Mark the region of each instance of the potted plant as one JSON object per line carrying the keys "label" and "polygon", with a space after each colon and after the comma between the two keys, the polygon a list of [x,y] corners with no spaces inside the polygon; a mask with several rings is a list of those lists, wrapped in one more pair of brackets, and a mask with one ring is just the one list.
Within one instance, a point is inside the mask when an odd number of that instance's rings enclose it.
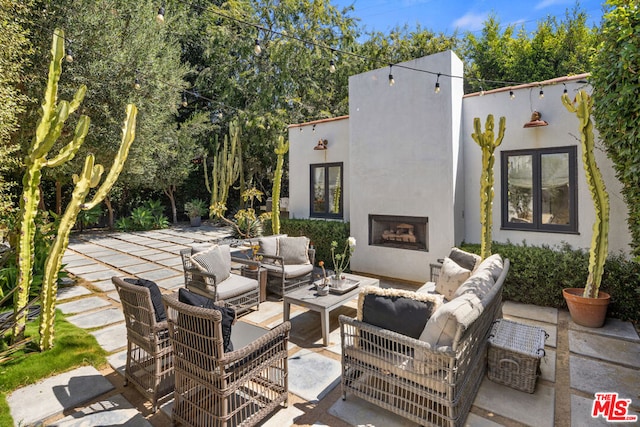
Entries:
{"label": "potted plant", "polygon": [[193,199],[185,203],[185,212],[190,219],[190,225],[196,227],[201,225],[201,217],[207,212],[207,207],[204,201],[200,199]]}
{"label": "potted plant", "polygon": [[334,275],[332,279],[333,286],[339,287],[345,284],[346,279],[343,273],[349,264],[351,255],[353,254],[356,244],[356,239],[353,237],[349,237],[346,241],[343,251],[336,253],[336,249],[338,248],[338,244],[335,240],[331,242],[331,250],[334,266]]}
{"label": "potted plant", "polygon": [[610,295],[599,290],[604,270],[604,266],[608,253],[609,209],[609,199],[602,176],[595,159],[593,125],[591,118],[591,112],[593,101],[586,91],[580,90],[576,96],[576,100],[572,102],[566,93],[562,95],[562,101],[568,111],[575,113],[579,119],[583,162],[584,169],[594,206],[596,216],[594,224],[589,260],[589,272],[585,288],[568,288],[563,290],[563,295],[566,301],[573,321],[580,325],[590,327],[601,327],[604,323]]}

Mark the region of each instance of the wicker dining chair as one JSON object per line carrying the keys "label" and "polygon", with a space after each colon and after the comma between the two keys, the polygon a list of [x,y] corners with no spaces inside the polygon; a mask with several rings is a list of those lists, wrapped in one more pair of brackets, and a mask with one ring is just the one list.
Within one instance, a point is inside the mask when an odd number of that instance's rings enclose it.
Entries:
{"label": "wicker dining chair", "polygon": [[175,375],[176,385],[172,416],[172,423],[193,426],[254,426],[281,404],[288,405],[288,363],[287,346],[291,324],[286,321],[270,331],[238,320],[232,327],[231,340],[235,350],[224,353],[221,311],[185,304],[175,295],[163,295],[170,335],[175,354]]}
{"label": "wicker dining chair", "polygon": [[130,381],[147,398],[151,401],[153,413],[157,412],[158,404],[173,398],[174,383],[173,353],[169,337],[167,320],[158,321],[152,300],[149,288],[139,285],[126,282],[123,278],[113,276],[112,281],[118,292],[125,318],[127,333],[127,353],[125,371],[125,387]]}

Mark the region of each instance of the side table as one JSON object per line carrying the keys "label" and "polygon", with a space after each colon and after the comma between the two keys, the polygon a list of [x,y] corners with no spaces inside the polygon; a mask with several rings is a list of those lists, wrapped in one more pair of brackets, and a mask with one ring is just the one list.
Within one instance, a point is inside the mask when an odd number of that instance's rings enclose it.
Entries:
{"label": "side table", "polygon": [[246,266],[241,266],[241,272],[243,276],[259,281],[260,291],[260,302],[266,301],[266,296],[267,274],[267,269],[262,267],[258,267],[258,269],[252,269]]}

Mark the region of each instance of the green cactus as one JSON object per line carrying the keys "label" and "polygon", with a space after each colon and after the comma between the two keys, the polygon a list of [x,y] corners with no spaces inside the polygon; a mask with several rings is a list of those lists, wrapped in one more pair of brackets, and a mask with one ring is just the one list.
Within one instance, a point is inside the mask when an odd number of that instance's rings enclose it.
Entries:
{"label": "green cactus", "polygon": [[273,234],[280,234],[280,199],[281,183],[283,168],[284,155],[288,152],[289,146],[289,142],[284,142],[284,136],[278,136],[278,145],[274,151],[277,156],[276,171],[275,169],[272,194],[272,208],[271,212],[272,228]]}
{"label": "green cactus", "polygon": [[471,136],[481,148],[482,152],[482,170],[480,184],[481,189],[480,193],[481,197],[480,222],[482,227],[481,232],[481,257],[485,258],[491,255],[492,233],[492,206],[494,194],[494,177],[493,170],[495,162],[494,150],[501,144],[504,137],[505,127],[506,120],[504,116],[500,117],[498,135],[494,140],[494,119],[493,115],[489,114],[486,120],[484,134],[481,129],[481,123],[479,118],[474,118],[474,132]]}
{"label": "green cactus", "polygon": [[63,255],[68,245],[70,231],[73,227],[80,211],[91,209],[104,199],[117,179],[124,165],[130,148],[135,138],[135,128],[137,112],[137,108],[130,104],[127,108],[127,117],[124,123],[122,141],[111,168],[105,180],[95,193],[93,198],[88,204],[84,202],[91,188],[95,188],[99,183],[105,168],[101,164],[94,165],[94,158],[92,154],[86,157],[83,170],[80,176],[74,175],[73,180],[75,187],[72,194],[72,198],[61,219],[57,234],[45,263],[42,288],[42,311],[40,321],[40,339],[39,346],[42,351],[52,348],[54,335],[55,308],[57,289],[57,274],[61,267]]}
{"label": "green cactus", "polygon": [[[229,136],[225,135],[222,150],[215,154],[213,160],[213,165],[211,173],[211,186],[208,177],[206,161],[204,163],[205,184],[207,189],[211,194],[211,201],[210,206],[214,206],[216,203],[220,202],[225,205],[228,197],[229,188],[235,183],[239,176],[240,170],[240,164],[237,150],[240,143],[240,126],[235,122],[229,123]],[[214,214],[212,210],[209,215],[213,218]]]}
{"label": "green cactus", "polygon": [[334,191],[332,209],[332,213],[334,213],[338,214],[340,211],[341,185],[341,181],[340,172],[337,173],[335,187]]}
{"label": "green cactus", "polygon": [[587,298],[597,298],[601,282],[608,251],[609,211],[610,211],[609,198],[601,172],[597,165],[595,157],[595,140],[593,132],[593,123],[591,119],[591,113],[593,101],[586,91],[580,90],[577,95],[575,101],[571,101],[566,93],[562,95],[562,101],[567,110],[575,114],[579,120],[579,127],[581,138],[582,156],[585,173],[593,202],[596,215],[593,230],[589,261],[588,276],[583,296]]}

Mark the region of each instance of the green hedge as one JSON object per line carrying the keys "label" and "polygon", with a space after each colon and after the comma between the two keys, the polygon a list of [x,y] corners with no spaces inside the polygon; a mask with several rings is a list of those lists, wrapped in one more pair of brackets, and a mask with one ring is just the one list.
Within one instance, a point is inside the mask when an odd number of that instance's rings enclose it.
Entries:
{"label": "green hedge", "polygon": [[[588,251],[573,249],[567,244],[554,247],[507,244],[493,242],[491,251],[511,260],[511,267],[505,282],[503,297],[507,300],[548,307],[567,308],[561,292],[563,288],[583,288],[586,282],[588,273]],[[611,255],[606,263],[601,289],[612,296],[607,316],[640,323],[640,263],[628,260],[623,255]],[[480,253],[480,244],[462,244],[462,248],[470,252]]]}
{"label": "green hedge", "polygon": [[[349,235],[350,228],[349,223],[334,221],[330,221],[307,219],[281,219],[280,232],[292,236],[305,236],[309,237],[316,250],[315,259],[316,263],[321,260],[325,261],[328,268],[332,268],[333,264],[331,258],[330,246],[332,241],[345,242]],[[265,224],[265,230],[270,230],[270,225]]]}

